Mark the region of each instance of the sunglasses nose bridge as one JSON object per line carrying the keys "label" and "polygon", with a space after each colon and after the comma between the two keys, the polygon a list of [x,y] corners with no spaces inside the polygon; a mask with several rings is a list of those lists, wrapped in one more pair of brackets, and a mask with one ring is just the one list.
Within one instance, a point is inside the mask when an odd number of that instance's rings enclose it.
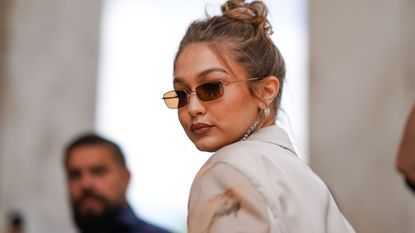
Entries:
{"label": "sunglasses nose bridge", "polygon": [[186,95],[190,97],[192,93],[196,93],[196,90],[188,90],[190,91],[186,90],[185,91]]}
{"label": "sunglasses nose bridge", "polygon": [[181,100],[183,101],[183,105],[182,106],[188,105],[190,101],[191,95],[192,93],[196,93],[196,90],[183,90],[185,94],[185,99]]}
{"label": "sunglasses nose bridge", "polygon": [[192,93],[195,93],[197,96],[196,90],[184,90],[185,94],[186,94],[187,102],[189,102],[190,98]]}
{"label": "sunglasses nose bridge", "polygon": [[[192,115],[201,114],[199,113],[204,111],[203,100],[200,99],[197,92],[195,91],[190,91],[187,96],[187,104],[186,102],[188,112]],[[194,95],[192,95],[192,92],[194,92]]]}

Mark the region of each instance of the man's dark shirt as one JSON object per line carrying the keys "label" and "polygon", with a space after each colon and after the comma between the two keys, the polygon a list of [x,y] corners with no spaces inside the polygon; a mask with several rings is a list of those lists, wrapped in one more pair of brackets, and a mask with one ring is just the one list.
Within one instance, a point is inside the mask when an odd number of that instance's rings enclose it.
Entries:
{"label": "man's dark shirt", "polygon": [[126,207],[128,208],[123,209],[117,217],[120,224],[128,227],[128,230],[124,233],[170,233],[170,232],[157,226],[151,224],[143,220],[138,218],[134,213],[130,206]]}
{"label": "man's dark shirt", "polygon": [[125,208],[114,211],[109,215],[105,217],[106,220],[102,219],[94,224],[85,224],[81,225],[77,224],[80,229],[82,233],[171,233],[171,232],[149,223],[143,220],[138,218],[134,213],[131,207],[129,205]]}

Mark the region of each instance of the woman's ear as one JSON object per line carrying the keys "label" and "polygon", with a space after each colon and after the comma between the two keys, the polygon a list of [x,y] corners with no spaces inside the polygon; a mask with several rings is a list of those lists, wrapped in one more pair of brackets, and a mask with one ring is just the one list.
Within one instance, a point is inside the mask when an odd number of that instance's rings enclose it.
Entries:
{"label": "woman's ear", "polygon": [[264,109],[266,106],[270,106],[270,105],[277,96],[279,92],[280,88],[280,83],[277,77],[273,76],[269,76],[261,80],[261,84],[259,89],[259,93],[263,102],[264,105],[265,103]]}

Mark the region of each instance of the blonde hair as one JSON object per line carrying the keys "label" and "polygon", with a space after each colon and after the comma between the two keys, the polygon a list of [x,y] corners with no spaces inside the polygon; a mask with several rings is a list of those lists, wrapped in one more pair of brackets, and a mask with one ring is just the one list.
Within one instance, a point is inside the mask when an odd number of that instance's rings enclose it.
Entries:
{"label": "blonde hair", "polygon": [[[175,59],[175,64],[178,57],[186,46],[195,43],[207,43],[216,47],[218,51],[227,51],[235,62],[243,67],[247,73],[248,78],[264,78],[272,75],[278,77],[280,84],[280,88],[278,96],[273,100],[273,107],[276,112],[280,104],[283,84],[285,76],[285,63],[283,58],[278,49],[271,39],[272,27],[267,18],[268,10],[266,5],[261,1],[254,1],[247,3],[243,0],[227,0],[221,7],[222,15],[218,16],[209,17],[203,20],[198,20],[191,23],[182,39],[177,53]],[[253,83],[249,83],[250,90],[253,92]]]}

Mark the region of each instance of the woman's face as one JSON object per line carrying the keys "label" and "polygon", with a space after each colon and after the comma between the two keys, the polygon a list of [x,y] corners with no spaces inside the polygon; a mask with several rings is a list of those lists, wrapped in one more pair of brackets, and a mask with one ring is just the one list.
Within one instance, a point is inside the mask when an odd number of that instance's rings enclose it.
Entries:
{"label": "woman's face", "polygon": [[196,87],[207,82],[221,80],[225,83],[223,96],[217,99],[205,102],[198,99],[196,93],[192,92],[188,98],[188,105],[178,109],[178,114],[179,120],[187,135],[199,150],[212,152],[241,139],[248,129],[254,122],[258,113],[258,99],[251,95],[246,82],[237,82],[226,85],[226,83],[247,78],[244,69],[227,56],[220,56],[205,43],[196,43],[187,46],[177,58],[175,66],[174,81],[174,90],[181,90],[194,91]]}

